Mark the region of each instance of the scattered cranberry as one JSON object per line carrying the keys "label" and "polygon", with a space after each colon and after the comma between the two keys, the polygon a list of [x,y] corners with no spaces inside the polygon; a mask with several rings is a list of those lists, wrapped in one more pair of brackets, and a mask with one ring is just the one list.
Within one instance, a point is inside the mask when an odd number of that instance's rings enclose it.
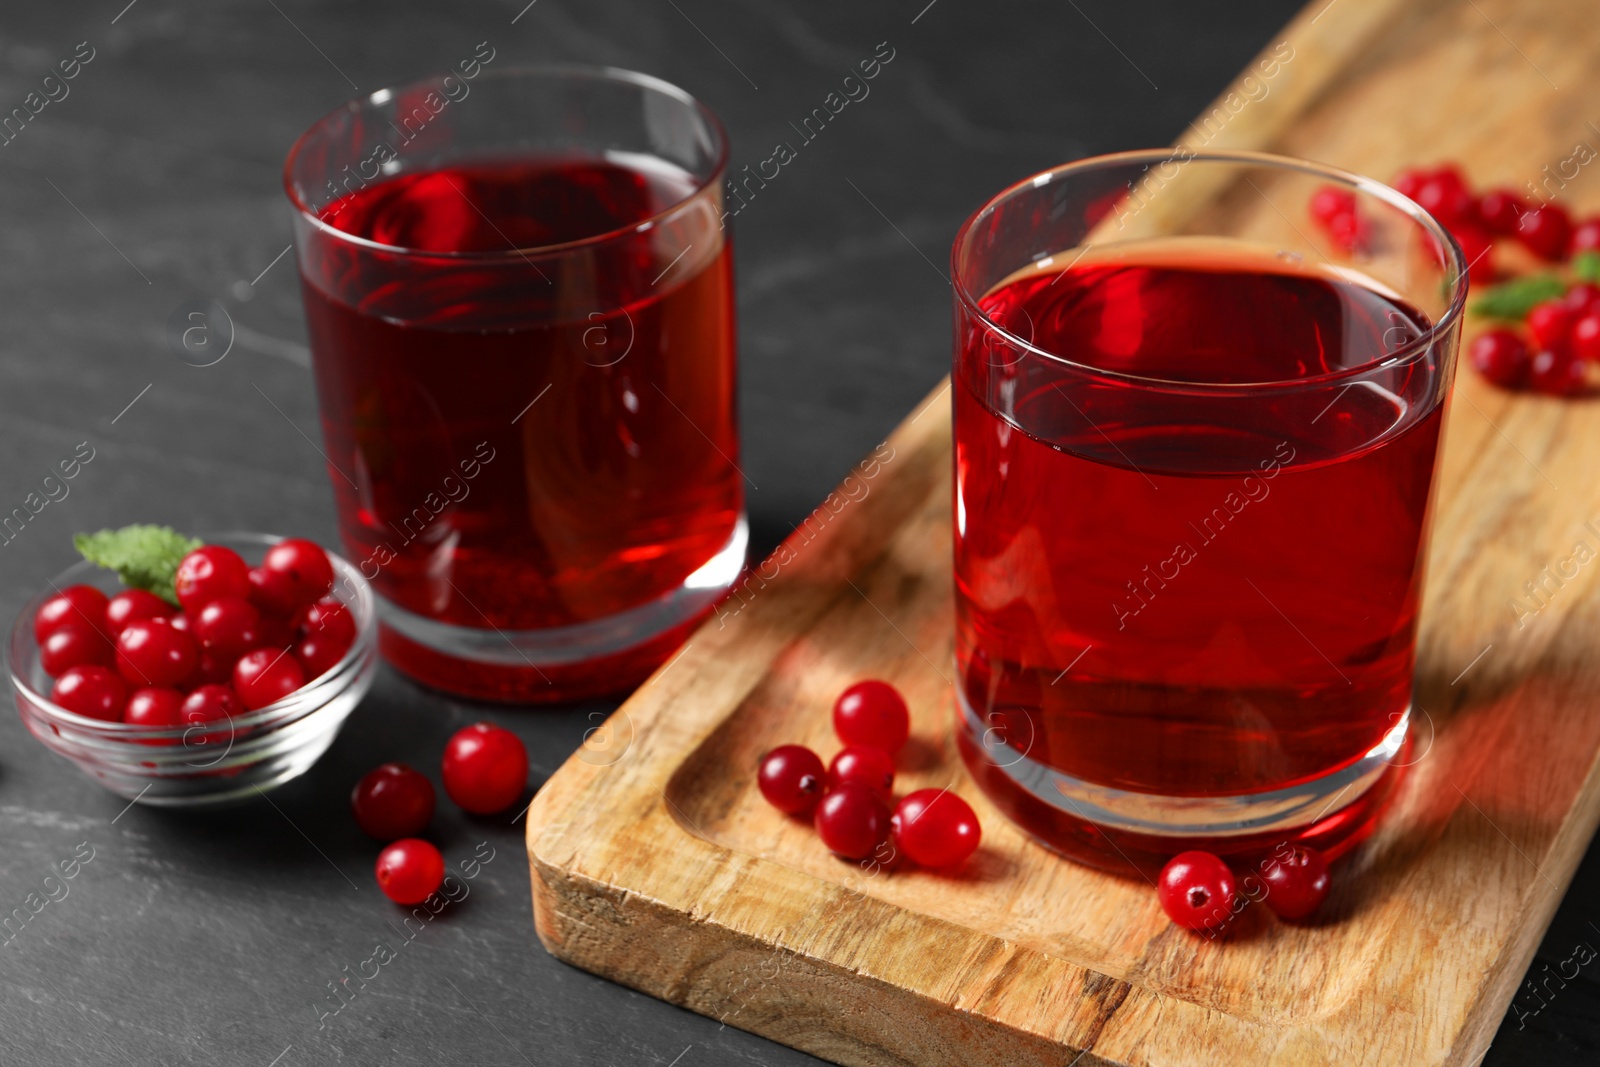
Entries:
{"label": "scattered cranberry", "polygon": [[442,777],[446,794],[459,806],[472,813],[486,815],[503,811],[520,799],[526,786],[528,760],[524,745],[514,733],[489,723],[481,722],[462,729],[450,738],[445,748],[442,761]]}
{"label": "scattered cranberry", "polygon": [[70,667],[91,664],[110,667],[114,661],[112,645],[98,631],[85,624],[63,623],[54,627],[40,647],[40,662],[46,673],[52,677],[58,677]]}
{"label": "scattered cranberry", "polygon": [[1479,335],[1469,346],[1468,355],[1474,367],[1491,382],[1504,388],[1515,389],[1526,383],[1529,371],[1529,352],[1521,337],[1516,331],[1508,329],[1495,329]]}
{"label": "scattered cranberry", "polygon": [[891,815],[885,804],[870,788],[848,781],[827,794],[817,807],[814,819],[815,827],[824,844],[833,852],[847,859],[860,860],[869,857],[889,836]]}
{"label": "scattered cranberry", "polygon": [[1304,919],[1316,911],[1327,897],[1330,885],[1329,871],[1325,860],[1317,850],[1304,846],[1295,846],[1272,857],[1263,867],[1262,877],[1267,887],[1265,903],[1279,917],[1291,920]]}
{"label": "scattered cranberry", "polygon": [[1571,252],[1575,255],[1582,252],[1591,251],[1600,251],[1600,217],[1591,217],[1578,223],[1573,230],[1571,240]]}
{"label": "scattered cranberry", "polygon": [[404,764],[386,763],[366,774],[357,784],[351,793],[351,806],[358,825],[368,835],[381,841],[391,841],[420,834],[431,821],[435,805],[435,793],[431,782],[419,772]]}
{"label": "scattered cranberry", "polygon": [[117,674],[106,667],[95,665],[79,665],[68,669],[55,681],[51,695],[52,701],[68,711],[91,718],[109,721],[121,719],[127,696],[127,686]]}
{"label": "scattered cranberry", "polygon": [[322,548],[311,541],[291,537],[271,546],[264,557],[261,569],[287,578],[287,588],[296,607],[308,605],[327,595],[333,587],[334,574],[330,561]]}
{"label": "scattered cranberry", "polygon": [[122,715],[123,722],[133,725],[155,728],[173,728],[183,724],[181,713],[185,698],[183,693],[175,689],[146,687],[134,691],[128,699]]}
{"label": "scattered cranberry", "polygon": [[838,697],[833,710],[833,722],[836,734],[847,745],[868,745],[882,749],[892,755],[901,748],[909,736],[910,720],[905,701],[893,686],[879,680],[866,680],[850,686]]}
{"label": "scattered cranberry", "polygon": [[104,593],[93,587],[85,585],[74,585],[61,590],[42,604],[34,616],[34,633],[36,641],[42,644],[58,626],[69,623],[98,629],[104,620],[108,599]]}
{"label": "scattered cranberry", "polygon": [[1566,349],[1571,339],[1571,331],[1577,317],[1572,308],[1565,304],[1562,298],[1554,298],[1539,303],[1530,310],[1527,319],[1527,327],[1537,347],[1548,349]]}
{"label": "scattered cranberry", "polygon": [[343,642],[347,646],[354,641],[357,629],[353,616],[345,604],[335,598],[325,598],[306,607],[299,617],[299,628],[307,635],[320,634]]}
{"label": "scattered cranberry", "polygon": [[1370,237],[1370,228],[1366,220],[1357,212],[1335,217],[1328,226],[1329,235],[1338,248],[1346,252],[1355,252],[1366,246]]}
{"label": "scattered cranberry", "polygon": [[1310,213],[1314,219],[1325,226],[1331,225],[1334,219],[1342,215],[1354,214],[1357,208],[1356,196],[1353,191],[1339,186],[1325,185],[1318,189],[1312,196],[1309,207]]}
{"label": "scattered cranberry", "polygon": [[1432,176],[1431,172],[1421,168],[1407,168],[1397,174],[1392,184],[1395,189],[1403,195],[1415,201],[1424,183]]}
{"label": "scattered cranberry", "polygon": [[823,795],[827,779],[820,759],[811,749],[797,745],[785,745],[774,749],[762,758],[758,772],[758,786],[765,799],[776,808],[789,814],[810,817]]}
{"label": "scattered cranberry", "polygon": [[105,612],[105,620],[109,632],[108,636],[114,638],[125,626],[134,621],[144,619],[167,618],[176,613],[174,606],[147,591],[139,589],[128,589],[109,599]]}
{"label": "scattered cranberry", "polygon": [[305,680],[298,662],[285,649],[261,648],[245,654],[234,664],[232,684],[245,708],[254,711],[274,703],[301,688]]}
{"label": "scattered cranberry", "polygon": [[1165,912],[1175,924],[1191,930],[1218,930],[1229,920],[1235,893],[1233,874],[1220,858],[1205,851],[1186,851],[1176,856],[1162,869],[1158,881],[1158,897]]}
{"label": "scattered cranberry", "polygon": [[1571,286],[1565,296],[1561,298],[1564,304],[1570,308],[1579,316],[1595,311],[1600,311],[1600,287],[1590,282],[1578,282]]}
{"label": "scattered cranberry", "polygon": [[1513,236],[1516,232],[1520,217],[1529,207],[1516,192],[1506,189],[1492,189],[1482,194],[1477,201],[1477,216],[1482,225],[1492,234],[1498,236]]}
{"label": "scattered cranberry", "polygon": [[204,650],[222,658],[236,658],[261,645],[261,617],[257,608],[243,597],[228,596],[212,600],[199,609],[191,624],[192,632]]}
{"label": "scattered cranberry", "polygon": [[205,545],[187,554],[177,568],[174,584],[179,603],[190,612],[197,611],[207,603],[222,598],[246,598],[249,593],[248,566],[236,552],[223,546]]}
{"label": "scattered cranberry", "polygon": [[1575,358],[1567,349],[1546,349],[1535,354],[1530,362],[1530,384],[1535,391],[1554,396],[1572,396],[1584,391],[1587,384],[1587,361]]}
{"label": "scattered cranberry", "polygon": [[1515,236],[1535,255],[1548,261],[1559,261],[1566,258],[1570,244],[1572,228],[1569,214],[1561,207],[1551,201],[1522,213]]}
{"label": "scattered cranberry", "polygon": [[239,697],[230,686],[218,684],[205,684],[196,688],[185,697],[181,706],[181,720],[185,723],[196,723],[222,720],[244,714],[245,709]]}
{"label": "scattered cranberry", "polygon": [[1413,199],[1440,222],[1452,229],[1461,224],[1475,221],[1476,204],[1460,171],[1453,167],[1447,166],[1437,170],[1422,182]]}
{"label": "scattered cranberry", "polygon": [[829,788],[835,788],[846,782],[855,782],[871,789],[886,802],[891,799],[895,770],[892,757],[882,749],[864,745],[851,745],[840,751],[829,764],[827,779]]}
{"label": "scattered cranberry", "polygon": [[135,619],[124,627],[116,638],[116,666],[123,678],[135,685],[159,687],[177,687],[190,678],[198,665],[199,650],[192,638],[174,629],[165,619]]}
{"label": "scattered cranberry", "polygon": [[1473,225],[1458,224],[1452,230],[1468,264],[1468,276],[1471,281],[1482,283],[1492,282],[1497,274],[1493,254],[1494,245],[1492,237],[1485,231]]}
{"label": "scattered cranberry", "polygon": [[379,854],[375,868],[375,875],[381,891],[393,902],[407,906],[421,903],[439,888],[444,878],[444,861],[438,849],[428,842],[417,838],[404,838],[389,845]]}
{"label": "scattered cranberry", "polygon": [[981,840],[981,829],[974,811],[963,799],[945,790],[925,789],[911,793],[899,802],[891,821],[894,844],[899,851],[921,866],[937,869],[953,867],[963,862],[975,852]]}

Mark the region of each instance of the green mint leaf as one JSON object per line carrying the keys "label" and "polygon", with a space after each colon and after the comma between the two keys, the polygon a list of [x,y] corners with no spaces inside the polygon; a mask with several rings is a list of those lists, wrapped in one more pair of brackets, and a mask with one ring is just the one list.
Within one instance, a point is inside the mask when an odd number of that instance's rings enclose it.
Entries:
{"label": "green mint leaf", "polygon": [[1491,288],[1471,304],[1472,311],[1479,315],[1496,319],[1523,320],[1534,306],[1546,300],[1562,296],[1566,291],[1566,283],[1554,275],[1537,275],[1513,279]]}
{"label": "green mint leaf", "polygon": [[102,530],[96,533],[75,535],[72,542],[85,559],[101,567],[115,571],[125,585],[149,591],[174,605],[178,603],[174,587],[176,569],[184,556],[203,544],[200,540],[184,536],[168,527],[149,525],[129,525],[116,530]]}
{"label": "green mint leaf", "polygon": [[1592,283],[1600,283],[1600,252],[1589,250],[1580,253],[1573,258],[1572,265],[1574,274],[1577,280]]}

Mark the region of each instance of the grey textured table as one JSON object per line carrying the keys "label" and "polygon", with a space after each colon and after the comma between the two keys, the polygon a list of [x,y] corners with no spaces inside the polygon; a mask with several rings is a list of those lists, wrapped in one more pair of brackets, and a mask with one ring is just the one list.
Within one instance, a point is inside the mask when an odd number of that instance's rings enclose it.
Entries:
{"label": "grey textured table", "polygon": [[[950,299],[942,268],[955,227],[988,194],[1022,175],[1086,153],[1167,143],[1294,11],[1292,1],[979,4],[965,0],[750,5],[724,0],[516,0],[456,4],[211,0],[28,4],[12,0],[0,14],[0,113],[20,105],[50,68],[88,43],[93,60],[0,151],[0,511],[10,512],[82,441],[95,455],[70,489],[0,547],[0,613],[7,617],[71,556],[71,532],[136,521],[334,537],[297,286],[279,174],[286,148],[313,119],[354,93],[447,68],[487,40],[501,65],[556,59],[619,65],[656,73],[691,89],[725,118],[739,165],[756,160],[883,40],[897,57],[856,103],[737,218],[745,465],[756,553],[766,553],[944,372]],[[305,1064],[802,1064],[812,1059],[557,964],[534,941],[520,828],[507,816],[476,820],[442,803],[433,834],[451,861],[493,853],[463,900],[451,905],[346,1003],[329,990],[394,933],[395,915],[370,878],[376,848],[348,818],[347,790],[372,764],[397,758],[434,772],[442,741],[460,725],[488,716],[528,741],[537,785],[562,762],[603,707],[532,713],[475,707],[422,691],[388,672],[314,771],[257,803],[200,817],[131,808],[43,750],[13,716],[0,717],[0,913],[22,905],[58,861],[92,853],[60,896],[0,943],[0,1064]],[[1485,1063],[1593,1064],[1600,1044],[1600,987],[1593,967],[1520,996]],[[170,312],[194,298],[218,301],[237,324],[229,357],[202,370],[176,360],[163,337]],[[1534,966],[1541,981],[1600,931],[1591,922],[1600,856],[1591,851]]]}

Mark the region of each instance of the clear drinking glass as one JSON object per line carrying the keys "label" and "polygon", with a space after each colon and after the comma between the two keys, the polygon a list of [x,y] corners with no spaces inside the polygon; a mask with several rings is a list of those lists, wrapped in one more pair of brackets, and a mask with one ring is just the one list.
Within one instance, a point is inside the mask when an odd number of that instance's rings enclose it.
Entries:
{"label": "clear drinking glass", "polygon": [[576,66],[491,71],[492,53],[455,74],[384,90],[346,104],[313,125],[288,154],[286,172],[330,476],[346,549],[378,593],[384,656],[402,671],[431,686],[478,698],[539,703],[622,692],[662,661],[738,576],[747,539],[738,451],[731,248],[721,202],[727,143],[718,119],[681,89],[639,73]]}
{"label": "clear drinking glass", "polygon": [[[1338,853],[1366,833],[1392,790],[1410,716],[1416,625],[1437,457],[1467,284],[1461,253],[1445,230],[1410,200],[1372,180],[1306,162],[1246,153],[1199,155],[1182,149],[1098,157],[1045,172],[1000,193],[968,221],[953,244],[958,741],[977,782],[1014,821],[1051,848],[1100,867],[1153,869],[1184,847],[1241,855],[1293,839]],[[1329,186],[1346,198],[1350,214],[1335,236],[1308,215],[1311,196]]]}

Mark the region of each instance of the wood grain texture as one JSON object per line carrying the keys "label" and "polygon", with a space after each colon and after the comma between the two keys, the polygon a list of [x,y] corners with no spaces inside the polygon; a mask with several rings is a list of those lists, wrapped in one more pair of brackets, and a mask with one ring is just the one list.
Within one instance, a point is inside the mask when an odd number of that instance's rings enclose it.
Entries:
{"label": "wood grain texture", "polygon": [[[1341,866],[1338,888],[1318,926],[1288,927],[1254,907],[1224,943],[1201,941],[1167,924],[1148,885],[1065,864],[1023,840],[967,781],[949,737],[951,661],[948,396],[938,389],[753,576],[724,617],[709,623],[548,782],[528,813],[536,931],[555,955],[623,983],[844,1064],[986,1065],[1473,1064],[1482,1055],[1600,817],[1600,719],[1591,696],[1600,682],[1600,566],[1573,561],[1577,543],[1600,553],[1600,404],[1501,394],[1466,372],[1458,376],[1445,446],[1419,649],[1417,762],[1381,830]],[[1284,31],[1294,55],[1262,95],[1217,129],[1191,128],[1185,143],[1282,151],[1386,178],[1404,163],[1459,158],[1478,182],[1522,187],[1571,156],[1575,143],[1600,144],[1600,100],[1584,96],[1583,74],[1600,64],[1600,28],[1576,5],[1488,0],[1410,4],[1319,0]],[[915,744],[897,785],[906,790],[954,783],[984,820],[985,846],[958,878],[907,870],[873,874],[828,857],[808,828],[774,816],[753,787],[758,753],[790,740],[832,751],[827,708],[843,685],[869,673],[900,685],[913,707]],[[1591,209],[1576,183],[1561,196]]]}

